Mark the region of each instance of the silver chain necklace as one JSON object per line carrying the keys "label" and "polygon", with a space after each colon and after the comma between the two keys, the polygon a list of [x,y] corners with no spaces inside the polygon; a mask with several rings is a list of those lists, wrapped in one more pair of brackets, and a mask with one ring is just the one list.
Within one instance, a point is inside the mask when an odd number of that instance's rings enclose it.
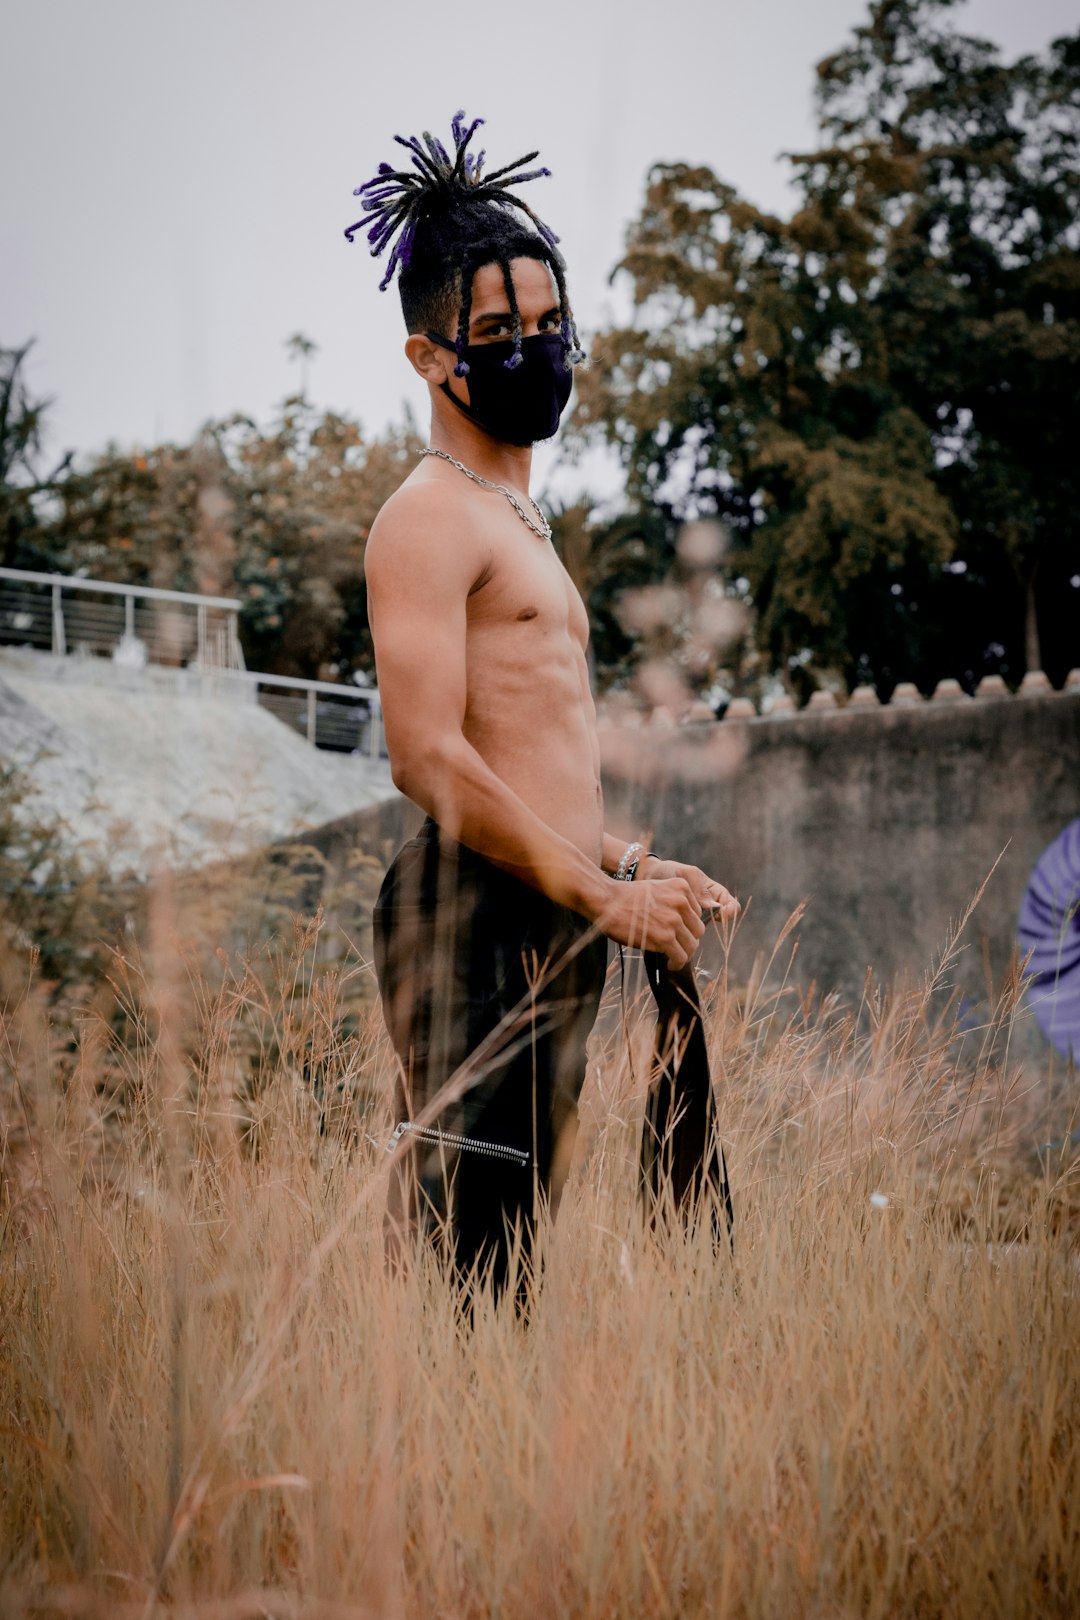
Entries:
{"label": "silver chain necklace", "polygon": [[515,493],[504,485],[489,480],[477,474],[445,451],[427,446],[420,456],[435,456],[446,461],[482,487],[501,493],[505,497],[528,528],[543,541],[551,541],[552,529],[540,507],[531,496],[527,497],[535,512],[538,522],[531,518]]}

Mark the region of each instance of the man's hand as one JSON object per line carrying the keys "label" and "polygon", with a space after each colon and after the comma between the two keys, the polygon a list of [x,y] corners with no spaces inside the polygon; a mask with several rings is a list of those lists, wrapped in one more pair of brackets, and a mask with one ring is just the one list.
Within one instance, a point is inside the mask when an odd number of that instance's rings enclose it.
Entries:
{"label": "man's hand", "polygon": [[663,953],[673,968],[682,967],[692,956],[704,932],[706,921],[717,921],[726,934],[733,928],[741,906],[725,887],[697,867],[678,862],[661,860],[651,855],[644,859],[632,883],[614,882],[597,919],[606,934],[620,943]]}
{"label": "man's hand", "polygon": [[673,968],[680,968],[691,958],[705,930],[700,901],[693,885],[683,873],[696,870],[686,867],[671,877],[659,877],[647,883],[608,880],[604,907],[595,918],[606,935],[619,943],[664,954]]}
{"label": "man's hand", "polygon": [[634,881],[664,881],[679,877],[689,883],[699,907],[709,920],[716,920],[725,931],[733,928],[741,908],[739,902],[724,886],[697,867],[683,863],[665,860],[649,855],[640,864]]}

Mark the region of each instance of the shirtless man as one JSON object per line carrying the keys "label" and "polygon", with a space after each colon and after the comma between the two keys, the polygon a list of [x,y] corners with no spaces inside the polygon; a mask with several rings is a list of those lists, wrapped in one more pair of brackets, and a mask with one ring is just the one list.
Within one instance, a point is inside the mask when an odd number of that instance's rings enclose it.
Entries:
{"label": "shirtless man", "polygon": [[675,968],[689,961],[704,930],[703,914],[738,909],[725,888],[696,867],[658,858],[605,833],[596,722],[586,663],[588,622],[584,604],[552,547],[546,521],[529,496],[532,443],[554,433],[578,353],[560,257],[549,232],[507,188],[525,178],[483,181],[460,114],[451,154],[431,138],[409,142],[415,173],[383,170],[363,189],[377,252],[389,241],[388,219],[400,232],[386,280],[399,262],[408,360],[428,386],[431,404],[430,450],[380,513],[367,541],[365,572],[387,744],[395,785],[428,814],[422,832],[399,851],[383,883],[375,913],[376,966],[387,1024],[403,1067],[395,1100],[395,1141],[410,1137],[396,1163],[387,1215],[390,1248],[418,1229],[447,1238],[460,1273],[490,1265],[497,1285],[505,1281],[515,1241],[527,1253],[538,1199],[557,1199],[584,1075],[586,1038],[595,1016],[606,969],[608,939],[662,953]]}

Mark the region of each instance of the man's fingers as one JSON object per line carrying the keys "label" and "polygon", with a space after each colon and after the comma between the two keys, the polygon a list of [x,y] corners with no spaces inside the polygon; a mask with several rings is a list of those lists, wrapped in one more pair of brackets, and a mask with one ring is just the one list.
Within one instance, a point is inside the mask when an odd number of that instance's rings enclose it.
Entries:
{"label": "man's fingers", "polygon": [[[737,900],[721,885],[694,868],[691,878],[682,874],[633,885],[632,894],[620,893],[621,920],[611,935],[635,948],[655,950],[666,955],[673,967],[683,966],[692,958],[709,923],[719,923],[726,927],[733,925],[741,909]],[[622,910],[623,894],[630,905]]]}
{"label": "man's fingers", "polygon": [[663,952],[674,966],[684,965],[693,955],[706,930],[707,922],[713,920],[726,892],[719,885],[703,898],[700,887],[681,875],[643,885],[633,898],[639,902],[630,925],[628,942],[634,946]]}

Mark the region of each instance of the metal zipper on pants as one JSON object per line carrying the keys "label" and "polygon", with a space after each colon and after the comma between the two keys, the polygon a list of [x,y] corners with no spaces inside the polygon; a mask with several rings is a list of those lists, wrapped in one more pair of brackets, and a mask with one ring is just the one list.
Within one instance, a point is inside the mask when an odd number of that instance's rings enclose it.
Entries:
{"label": "metal zipper on pants", "polygon": [[391,1152],[405,1132],[411,1132],[424,1141],[445,1144],[456,1149],[477,1152],[498,1158],[508,1159],[517,1163],[524,1169],[530,1162],[530,1155],[524,1151],[505,1144],[478,1141],[458,1133],[446,1131],[432,1126],[421,1126],[405,1120],[396,1126],[385,1151]]}

